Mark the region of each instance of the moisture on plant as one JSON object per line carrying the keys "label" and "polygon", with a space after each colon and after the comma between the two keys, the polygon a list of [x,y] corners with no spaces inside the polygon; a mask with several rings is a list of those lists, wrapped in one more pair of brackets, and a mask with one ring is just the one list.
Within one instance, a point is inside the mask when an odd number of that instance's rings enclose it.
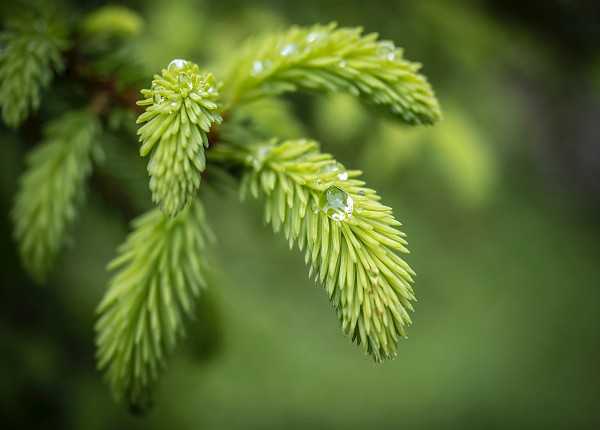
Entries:
{"label": "moisture on plant", "polygon": [[[257,36],[231,54],[229,64],[212,68],[194,58],[174,58],[160,69],[148,71],[136,61],[131,41],[143,29],[139,15],[122,7],[110,6],[92,12],[77,24],[48,9],[16,11],[0,37],[0,109],[3,122],[12,129],[23,130],[49,100],[61,100],[60,108],[44,115],[43,133],[36,145],[29,151],[11,212],[15,239],[24,267],[40,284],[47,280],[58,263],[88,193],[88,183],[97,168],[113,178],[115,188],[128,186],[117,179],[145,162],[149,210],[136,212],[131,228],[108,267],[112,277],[97,309],[96,346],[98,365],[115,399],[139,411],[151,406],[154,389],[207,288],[218,289],[207,276],[215,262],[206,257],[214,242],[203,194],[206,187],[236,185],[241,200],[256,199],[263,205],[265,222],[303,255],[310,278],[324,289],[336,313],[342,333],[377,362],[393,359],[411,321],[414,272],[404,259],[407,243],[399,222],[381,197],[361,179],[360,166],[345,167],[307,132],[303,134],[293,111],[280,100],[293,92],[348,94],[373,112],[410,126],[433,125],[442,118],[438,102],[419,64],[406,59],[394,42],[357,28],[326,24],[290,28]],[[64,91],[72,83],[79,90],[75,97],[65,98]],[[131,162],[122,160],[120,153],[131,148]]]}

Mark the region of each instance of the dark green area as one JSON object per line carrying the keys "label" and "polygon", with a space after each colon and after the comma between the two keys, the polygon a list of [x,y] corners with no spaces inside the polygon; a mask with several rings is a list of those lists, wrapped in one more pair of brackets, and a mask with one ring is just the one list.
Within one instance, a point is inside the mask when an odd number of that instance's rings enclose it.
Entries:
{"label": "dark green area", "polygon": [[[21,271],[7,216],[23,165],[23,153],[36,143],[35,121],[27,122],[22,134],[0,127],[0,354],[0,414],[3,428],[46,429],[194,429],[198,428],[315,429],[353,428],[462,429],[498,428],[589,429],[600,426],[599,268],[600,246],[600,100],[599,7],[583,1],[376,1],[361,3],[265,1],[248,4],[235,1],[131,2],[147,21],[137,45],[140,59],[149,70],[159,70],[174,58],[188,58],[208,67],[227,59],[247,36],[296,24],[336,21],[341,25],[361,25],[404,47],[407,59],[421,62],[441,102],[446,120],[434,128],[410,129],[390,124],[343,97],[290,97],[310,133],[348,168],[359,168],[404,225],[411,253],[406,259],[417,272],[414,323],[394,362],[377,365],[340,334],[335,315],[322,288],[308,279],[303,257],[263,225],[260,204],[239,203],[235,191],[225,192],[203,183],[207,211],[218,239],[212,257],[215,269],[196,321],[189,325],[188,339],[180,346],[159,387],[155,408],[144,417],[134,417],[113,402],[94,363],[94,311],[110,278],[103,268],[125,237],[130,206],[114,208],[110,184],[94,182],[83,211],[72,244],[48,286],[35,286]],[[63,107],[42,105],[43,116]],[[137,189],[123,177],[127,192]]]}

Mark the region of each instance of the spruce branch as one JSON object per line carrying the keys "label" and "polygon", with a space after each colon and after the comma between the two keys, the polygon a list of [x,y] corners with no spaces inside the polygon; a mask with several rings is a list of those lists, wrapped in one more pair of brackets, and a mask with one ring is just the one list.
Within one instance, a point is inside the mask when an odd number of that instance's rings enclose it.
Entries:
{"label": "spruce branch", "polygon": [[146,110],[138,119],[137,123],[143,123],[138,132],[142,145],[139,152],[144,157],[152,151],[147,169],[150,176],[150,187],[153,199],[168,216],[176,216],[194,196],[200,185],[200,173],[205,170],[206,162],[204,150],[209,144],[207,135],[213,123],[221,124],[222,119],[215,111],[218,107],[218,87],[212,74],[208,73],[201,75],[196,64],[183,60],[174,60],[167,68],[162,70],[162,76],[155,75],[151,89],[142,90],[142,94],[147,98],[137,103],[142,106],[146,106]]}
{"label": "spruce branch", "polygon": [[79,205],[85,194],[85,181],[91,172],[96,140],[101,128],[99,120],[92,111],[86,109],[68,113],[47,125],[43,142],[29,153],[26,160],[27,168],[22,177],[11,214],[14,225],[14,234],[24,266],[39,281],[44,281],[54,264],[59,252],[69,237],[69,228],[76,218]]}
{"label": "spruce branch", "polygon": [[203,206],[197,198],[175,218],[167,218],[159,209],[153,209],[133,221],[133,230],[119,249],[119,256],[108,265],[108,269],[116,271],[110,282],[108,289],[97,311],[100,315],[96,325],[98,366],[105,371],[105,377],[116,400],[128,404],[136,410],[143,410],[150,406],[152,399],[152,390],[179,340],[185,334],[184,319],[193,315],[196,300],[206,286],[205,273],[207,269],[206,242],[214,238],[206,223]]}
{"label": "spruce branch", "polygon": [[64,65],[61,52],[65,50],[69,44],[66,34],[66,30],[61,23],[50,17],[28,15],[9,20],[7,30],[0,34],[0,106],[4,123],[10,127],[15,128],[21,124],[29,114],[40,106],[43,91],[49,87],[54,73],[59,73],[63,71]]}
{"label": "spruce branch", "polygon": [[275,232],[283,231],[291,249],[296,242],[300,250],[305,252],[305,261],[310,267],[310,274],[324,286],[336,311],[344,334],[359,344],[378,362],[395,357],[399,336],[406,337],[406,326],[412,323],[407,311],[413,309],[410,301],[415,299],[411,285],[414,272],[395,251],[407,253],[405,235],[396,228],[401,224],[393,218],[391,208],[381,204],[375,190],[364,187],[365,183],[358,179],[360,171],[346,169],[328,154],[320,153],[317,142],[301,139],[281,142],[276,141],[243,147],[220,147],[217,152],[230,151],[229,156],[245,164],[246,170],[242,178],[241,192],[243,197],[249,193],[256,198],[262,195],[265,199],[265,220],[272,225]]}
{"label": "spruce branch", "polygon": [[106,293],[98,307],[95,329],[98,364],[116,400],[141,411],[151,406],[155,386],[177,344],[185,334],[186,319],[193,316],[196,302],[206,285],[207,243],[212,237],[201,201],[196,196],[209,159],[211,176],[217,183],[241,177],[240,195],[257,197],[265,201],[265,220],[303,252],[310,276],[323,285],[335,309],[344,335],[361,346],[377,362],[393,358],[411,320],[414,272],[399,255],[407,252],[405,238],[389,207],[380,204],[380,197],[360,179],[361,171],[347,170],[330,155],[321,152],[317,142],[295,137],[306,134],[300,122],[280,95],[295,91],[342,92],[409,125],[432,124],[441,119],[440,107],[426,78],[418,72],[421,66],[403,58],[403,51],[374,33],[363,36],[361,28],[338,28],[335,24],[293,28],[250,41],[234,60],[224,87],[192,61],[174,60],[152,79],[151,88],[141,90],[144,99],[137,101],[144,69],[133,60],[131,39],[143,29],[139,14],[119,6],[109,6],[90,13],[73,32],[76,42],[71,44],[62,25],[48,18],[13,20],[0,36],[0,107],[5,124],[16,128],[41,102],[43,90],[48,88],[53,76],[69,64],[59,87],[88,93],[90,109],[70,112],[46,126],[44,141],[30,153],[11,214],[24,266],[39,280],[45,279],[67,239],[99,149],[108,151],[106,166],[91,180],[103,194],[131,214],[146,203],[123,193],[112,193],[116,181],[120,191],[127,190],[128,176],[132,195],[144,200],[130,174],[135,166],[104,139],[99,118],[105,119],[113,132],[137,115],[141,157],[149,156],[147,169],[152,200],[158,207],[133,220],[132,230],[107,268],[114,271]]}
{"label": "spruce branch", "polygon": [[362,36],[362,28],[337,28],[336,24],[311,26],[307,28],[293,27],[287,31],[269,35],[250,41],[232,64],[228,79],[229,91],[226,95],[229,103],[233,105],[265,96],[300,90],[335,91],[348,93],[365,103],[376,106],[385,113],[390,113],[401,121],[411,124],[433,124],[441,118],[441,111],[432,89],[426,78],[418,72],[422,65],[404,60],[403,52],[390,41],[377,39],[378,35],[374,33]]}

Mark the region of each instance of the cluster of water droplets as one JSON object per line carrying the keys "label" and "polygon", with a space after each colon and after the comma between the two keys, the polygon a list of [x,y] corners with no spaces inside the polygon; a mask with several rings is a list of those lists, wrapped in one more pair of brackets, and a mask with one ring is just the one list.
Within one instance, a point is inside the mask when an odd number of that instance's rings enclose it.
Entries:
{"label": "cluster of water droplets", "polygon": [[354,201],[347,191],[337,186],[333,185],[325,190],[321,195],[319,201],[319,207],[324,214],[335,221],[343,221],[347,219],[352,215],[354,208]]}
{"label": "cluster of water droplets", "polygon": [[194,88],[192,78],[187,72],[190,67],[190,63],[186,60],[182,59],[175,59],[170,62],[167,68],[168,72],[179,72],[177,76],[176,82],[177,90],[183,97],[187,97],[188,93]]}
{"label": "cluster of water droplets", "polygon": [[[250,70],[250,75],[253,77],[257,77],[266,72],[273,65],[271,61],[267,60],[261,61],[256,59],[252,64]],[[279,52],[279,56],[286,59],[301,54],[301,49],[298,44],[291,42],[282,46]],[[312,45],[319,43],[325,39],[327,35],[322,31],[314,31],[307,34],[305,41],[306,41],[306,46],[305,50],[309,50],[312,49]]]}
{"label": "cluster of water droplets", "polygon": [[[182,59],[175,59],[168,64],[167,69],[170,73],[175,73],[179,72],[176,79],[176,90],[180,93],[182,97],[187,97],[188,93],[194,88],[192,77],[187,72],[190,67],[190,63],[186,60]],[[151,87],[153,104],[157,106],[161,105],[165,100],[165,96],[163,95],[166,90],[164,87],[154,82]],[[173,110],[177,108],[178,104],[176,101],[172,101],[170,105],[171,111],[170,109],[169,114],[173,114]]]}

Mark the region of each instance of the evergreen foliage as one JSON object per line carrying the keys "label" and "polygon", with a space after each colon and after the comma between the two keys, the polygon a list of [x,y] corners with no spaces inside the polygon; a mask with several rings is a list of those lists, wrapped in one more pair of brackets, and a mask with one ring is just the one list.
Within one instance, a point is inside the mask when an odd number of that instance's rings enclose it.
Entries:
{"label": "evergreen foliage", "polygon": [[50,272],[59,253],[69,236],[70,227],[76,218],[78,208],[85,194],[85,181],[92,169],[92,159],[100,128],[99,120],[92,111],[86,109],[70,112],[47,125],[44,141],[27,156],[27,168],[20,181],[20,186],[11,215],[15,226],[14,233],[24,265],[38,281],[43,281]]}
{"label": "evergreen foliage", "polygon": [[326,26],[317,25],[307,28],[294,27],[288,31],[268,35],[249,42],[233,63],[227,81],[232,104],[243,102],[267,95],[274,95],[301,90],[345,92],[408,124],[433,124],[441,118],[440,108],[429,84],[424,76],[419,74],[420,64],[407,61],[403,57],[403,51],[395,46],[393,42],[377,40],[378,35],[374,33],[362,37],[360,28],[338,28],[334,23]]}
{"label": "evergreen foliage", "polygon": [[[108,267],[115,271],[97,313],[97,359],[115,399],[137,410],[144,410],[152,404],[153,389],[173,350],[185,332],[185,319],[192,317],[208,268],[206,244],[212,238],[198,191],[205,171],[213,181],[223,180],[223,171],[240,183],[241,197],[249,195],[265,201],[265,220],[303,252],[311,274],[324,287],[338,315],[343,334],[360,345],[377,362],[393,358],[411,320],[407,312],[413,310],[412,270],[397,253],[407,253],[405,238],[390,208],[380,203],[380,197],[359,178],[361,171],[348,170],[306,136],[307,132],[280,95],[299,90],[346,93],[401,122],[413,125],[436,123],[441,117],[440,107],[426,78],[418,72],[421,65],[404,60],[402,50],[375,34],[363,35],[361,28],[339,28],[334,24],[290,29],[250,41],[234,59],[223,83],[191,61],[176,59],[153,78],[150,89],[142,89],[143,100],[135,101],[143,73],[129,54],[128,41],[141,29],[141,21],[135,13],[122,8],[108,7],[91,13],[68,43],[59,24],[14,20],[0,38],[5,47],[0,56],[0,101],[4,123],[13,128],[41,103],[41,91],[49,86],[53,72],[68,68],[66,80],[89,92],[89,108],[76,108],[73,100],[63,100],[67,113],[48,121],[44,141],[30,152],[11,215],[24,266],[38,280],[45,280],[65,242],[81,201],[95,154],[107,149],[113,164],[97,173],[109,172],[113,178],[126,177],[127,161],[114,144],[97,145],[104,120],[109,142],[136,138],[126,124],[138,113],[140,156],[149,156],[147,167],[154,208],[132,222],[132,231]],[[126,204],[140,198],[125,195]],[[122,186],[121,192],[136,188]]]}
{"label": "evergreen foliage", "polygon": [[143,157],[153,150],[148,165],[148,172],[151,178],[150,183],[153,199],[168,216],[176,216],[195,194],[200,185],[200,173],[205,170],[206,164],[204,149],[209,144],[207,136],[212,123],[221,123],[221,117],[213,112],[218,106],[216,102],[218,94],[213,75],[209,73],[201,76],[197,65],[184,60],[175,60],[162,72],[162,76],[155,75],[151,89],[141,91],[147,97],[137,104],[148,107],[136,122],[147,123],[140,127],[138,134],[142,143],[140,153]]}
{"label": "evergreen foliage", "polygon": [[21,124],[30,113],[38,108],[41,102],[42,91],[49,87],[54,72],[62,72],[64,68],[64,61],[61,53],[67,48],[69,43],[66,37],[66,30],[61,23],[49,16],[37,16],[31,13],[9,21],[7,30],[0,34],[0,106],[4,123],[11,127],[15,128]]}
{"label": "evergreen foliage", "polygon": [[212,232],[208,229],[202,203],[197,199],[175,218],[167,218],[159,209],[154,209],[134,220],[133,231],[119,250],[119,255],[107,267],[116,272],[110,282],[107,292],[98,308],[100,317],[96,325],[99,367],[105,370],[107,381],[116,400],[127,403],[136,410],[144,410],[151,404],[153,386],[180,338],[185,334],[184,319],[193,316],[196,301],[202,289],[206,287],[205,274],[207,269],[206,242],[212,239]]}
{"label": "evergreen foliage", "polygon": [[337,313],[344,334],[361,345],[378,362],[392,358],[396,353],[399,336],[406,336],[405,326],[411,323],[407,310],[413,310],[409,300],[415,300],[411,286],[413,271],[394,251],[407,252],[404,234],[395,228],[401,224],[393,218],[390,208],[381,204],[379,196],[358,179],[360,171],[347,170],[330,155],[321,153],[317,142],[301,139],[253,146],[237,149],[242,154],[247,154],[244,158],[248,167],[242,179],[242,195],[265,196],[265,220],[272,225],[275,232],[282,231],[291,248],[296,241],[299,249],[305,252],[305,260],[316,280],[324,286]]}

